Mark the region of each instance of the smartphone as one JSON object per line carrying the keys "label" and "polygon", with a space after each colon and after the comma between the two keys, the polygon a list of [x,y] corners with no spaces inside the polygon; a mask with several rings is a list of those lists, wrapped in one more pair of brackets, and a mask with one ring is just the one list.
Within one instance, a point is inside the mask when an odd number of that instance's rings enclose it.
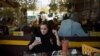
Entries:
{"label": "smartphone", "polygon": [[37,40],[41,42],[41,38],[39,37],[35,37],[35,40]]}

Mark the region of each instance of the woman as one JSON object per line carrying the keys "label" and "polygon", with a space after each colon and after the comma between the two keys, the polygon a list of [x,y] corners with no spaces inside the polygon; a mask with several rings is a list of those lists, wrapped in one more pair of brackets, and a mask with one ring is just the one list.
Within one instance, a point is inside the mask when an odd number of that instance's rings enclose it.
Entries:
{"label": "woman", "polygon": [[42,22],[44,23],[40,24],[40,28],[38,33],[37,33],[33,36],[31,41],[30,42],[28,47],[29,49],[32,53],[36,53],[36,56],[52,56],[50,55],[53,50],[58,50],[59,46],[60,46],[60,42],[57,31],[55,30],[49,29],[51,28],[46,22]]}

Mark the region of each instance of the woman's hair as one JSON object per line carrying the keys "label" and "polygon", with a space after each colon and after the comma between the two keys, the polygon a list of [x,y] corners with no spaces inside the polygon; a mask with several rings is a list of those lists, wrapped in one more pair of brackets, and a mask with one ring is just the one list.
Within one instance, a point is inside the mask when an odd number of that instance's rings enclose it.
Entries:
{"label": "woman's hair", "polygon": [[48,32],[51,32],[52,30],[51,24],[49,22],[45,21],[41,23],[40,26],[42,25],[46,25],[48,29]]}

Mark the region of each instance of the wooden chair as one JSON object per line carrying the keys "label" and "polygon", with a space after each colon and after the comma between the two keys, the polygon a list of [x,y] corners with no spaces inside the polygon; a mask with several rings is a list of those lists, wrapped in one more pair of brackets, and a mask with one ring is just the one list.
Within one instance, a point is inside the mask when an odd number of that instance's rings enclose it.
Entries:
{"label": "wooden chair", "polygon": [[89,46],[85,44],[82,44],[82,54],[85,54],[89,56],[93,56],[92,52],[93,53],[100,53],[100,50],[93,47]]}

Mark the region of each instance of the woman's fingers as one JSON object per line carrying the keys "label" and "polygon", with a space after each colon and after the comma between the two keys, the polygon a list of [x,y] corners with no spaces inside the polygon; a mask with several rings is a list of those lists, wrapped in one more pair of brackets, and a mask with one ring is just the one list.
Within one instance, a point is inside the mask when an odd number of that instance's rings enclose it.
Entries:
{"label": "woman's fingers", "polygon": [[57,35],[57,30],[52,30],[52,33],[55,35]]}
{"label": "woman's fingers", "polygon": [[41,42],[37,40],[34,41],[34,42],[36,45],[41,44]]}

